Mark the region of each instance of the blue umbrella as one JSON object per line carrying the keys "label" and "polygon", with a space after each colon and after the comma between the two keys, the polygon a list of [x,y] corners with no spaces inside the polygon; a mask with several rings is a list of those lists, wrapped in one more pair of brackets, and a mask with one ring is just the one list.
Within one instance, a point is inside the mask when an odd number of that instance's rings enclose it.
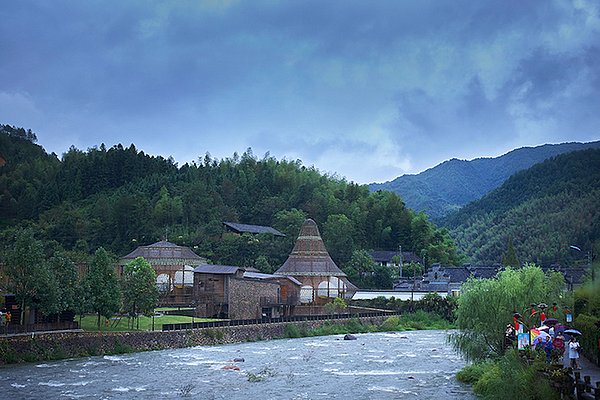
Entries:
{"label": "blue umbrella", "polygon": [[565,334],[574,335],[581,335],[583,334],[579,331],[575,329],[568,329],[564,331]]}

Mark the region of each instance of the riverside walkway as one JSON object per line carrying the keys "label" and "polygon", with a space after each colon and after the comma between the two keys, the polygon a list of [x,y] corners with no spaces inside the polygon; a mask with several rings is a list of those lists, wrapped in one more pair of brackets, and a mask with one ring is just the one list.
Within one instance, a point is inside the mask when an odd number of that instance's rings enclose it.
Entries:
{"label": "riverside walkway", "polygon": [[[580,373],[580,379],[583,381],[586,376],[590,377],[591,388],[590,392],[586,393],[584,397],[577,397],[578,399],[583,398],[596,399],[600,397],[594,397],[594,388],[600,388],[600,367],[599,367],[584,357],[580,357],[579,362],[581,369],[573,371],[573,375],[576,377],[575,373]],[[565,356],[563,359],[563,365],[566,367],[570,367],[569,362],[569,358]],[[595,389],[597,393],[600,389],[596,389]]]}
{"label": "riverside walkway", "polygon": [[[600,368],[593,363],[588,360],[584,357],[580,357],[579,361],[580,361],[581,370],[574,370],[580,372],[582,377],[586,376],[590,376],[592,383],[596,382],[600,382]],[[563,361],[563,365],[567,368],[570,366],[568,356],[567,358],[565,353]]]}

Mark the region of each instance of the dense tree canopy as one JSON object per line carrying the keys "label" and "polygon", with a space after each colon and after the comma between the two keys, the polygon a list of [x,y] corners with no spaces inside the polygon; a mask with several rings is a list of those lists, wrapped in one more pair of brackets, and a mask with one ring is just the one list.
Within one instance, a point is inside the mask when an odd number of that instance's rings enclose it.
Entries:
{"label": "dense tree canopy", "polygon": [[[167,237],[170,241],[193,248],[198,253],[216,263],[261,267],[271,271],[283,263],[291,250],[303,220],[309,216],[317,222],[334,260],[344,269],[354,250],[395,250],[399,248],[420,254],[425,249],[428,263],[456,264],[462,262],[446,231],[436,228],[424,214],[417,214],[406,208],[401,198],[389,192],[369,193],[368,188],[331,176],[322,174],[313,167],[304,166],[300,161],[277,160],[267,155],[259,160],[249,148],[244,154],[218,160],[207,154],[196,162],[179,167],[170,160],[139,153],[133,144],[126,148],[119,144],[108,149],[103,145],[83,151],[72,148],[59,159],[28,140],[0,133],[0,139],[9,144],[10,150],[3,156],[8,162],[1,168],[0,203],[10,206],[0,208],[0,228],[22,223],[30,226],[43,241],[55,240],[68,251],[85,248],[91,250],[103,247],[118,255],[126,254],[139,245],[148,244]],[[232,237],[223,234],[223,221],[273,226],[286,234],[285,238],[268,236]]]}
{"label": "dense tree canopy", "polygon": [[[600,242],[600,149],[590,149],[561,155],[513,175],[503,185],[480,200],[466,206],[458,212],[447,217],[443,224],[449,227],[458,246],[476,263],[497,263],[508,250],[507,241],[512,240],[515,252],[521,262],[554,263],[571,264],[579,258],[584,263],[587,250],[598,255]],[[583,250],[583,254],[572,253],[569,245],[575,245]]]}

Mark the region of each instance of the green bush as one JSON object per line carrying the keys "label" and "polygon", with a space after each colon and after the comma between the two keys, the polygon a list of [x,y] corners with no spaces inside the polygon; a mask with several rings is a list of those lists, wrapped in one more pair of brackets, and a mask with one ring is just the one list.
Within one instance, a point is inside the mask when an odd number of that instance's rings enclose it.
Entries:
{"label": "green bush", "polygon": [[400,323],[400,317],[398,316],[393,316],[388,318],[380,325],[381,332],[382,331],[395,331],[399,329]]}
{"label": "green bush", "polygon": [[114,344],[113,349],[114,354],[121,354],[130,353],[135,351],[131,346],[124,344],[119,340],[116,340]]}
{"label": "green bush", "polygon": [[480,380],[483,374],[490,368],[491,362],[480,362],[472,364],[466,366],[458,372],[456,376],[459,381],[464,383],[473,384]]}
{"label": "green bush", "polygon": [[485,400],[512,400],[516,399],[549,400],[558,399],[559,395],[550,386],[548,380],[542,377],[540,371],[545,369],[545,355],[541,354],[532,365],[524,364],[515,350],[494,361],[490,361],[469,365],[457,373],[457,379],[463,382],[473,384],[473,390],[479,397]]}
{"label": "green bush", "polygon": [[302,337],[300,330],[297,325],[293,324],[286,324],[284,328],[284,336],[287,338],[298,338]]}
{"label": "green bush", "polygon": [[580,341],[584,353],[587,358],[598,365],[600,365],[600,350],[598,349],[598,345],[600,338],[600,331],[596,325],[600,319],[597,317],[585,314],[579,314],[575,320],[574,327],[582,332],[582,335]]}

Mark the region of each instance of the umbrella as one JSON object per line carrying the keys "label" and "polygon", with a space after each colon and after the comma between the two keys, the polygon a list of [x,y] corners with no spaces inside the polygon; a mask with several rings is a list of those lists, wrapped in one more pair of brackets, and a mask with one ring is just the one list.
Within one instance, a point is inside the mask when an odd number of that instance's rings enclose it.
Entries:
{"label": "umbrella", "polygon": [[542,343],[546,341],[546,338],[548,338],[551,336],[547,333],[542,331],[540,331],[538,336],[536,336],[533,340],[533,345],[535,345],[541,342],[543,342]]}
{"label": "umbrella", "polygon": [[558,324],[554,326],[555,332],[564,332],[567,328],[566,326],[561,324]]}
{"label": "umbrella", "polygon": [[544,331],[549,329],[549,326],[543,325],[537,328],[537,329],[541,331]]}
{"label": "umbrella", "polygon": [[575,329],[568,329],[564,331],[565,334],[574,335],[581,335],[583,334],[579,331]]}
{"label": "umbrella", "polygon": [[553,318],[548,318],[543,322],[548,326],[553,326],[557,324],[558,324],[559,321],[557,319]]}

